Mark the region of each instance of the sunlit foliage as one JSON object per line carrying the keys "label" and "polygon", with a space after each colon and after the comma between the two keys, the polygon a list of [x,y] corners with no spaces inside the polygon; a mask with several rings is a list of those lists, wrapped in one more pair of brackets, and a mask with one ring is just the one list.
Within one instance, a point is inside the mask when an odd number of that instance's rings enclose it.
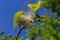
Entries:
{"label": "sunlit foliage", "polygon": [[17,23],[18,19],[19,18],[23,15],[25,15],[25,12],[21,11],[17,12],[14,16],[13,24],[15,29],[18,25]]}
{"label": "sunlit foliage", "polygon": [[[60,0],[56,1],[58,0],[43,0],[42,7],[43,7],[51,12],[52,15],[50,16],[48,12],[48,15],[43,16],[42,14],[42,16],[38,14],[35,13],[35,15],[34,13],[35,17],[32,25],[28,25],[27,23],[28,26],[26,30],[27,32],[27,36],[29,36],[25,39],[28,40],[60,40],[60,18],[59,20],[60,12]],[[39,0],[37,3],[30,3],[27,5],[30,9],[30,10],[34,12],[38,11],[39,7],[40,9],[41,3]],[[22,15],[25,15],[25,12],[21,11],[17,12],[14,16],[14,20],[13,24],[14,22],[14,26],[15,28],[18,24],[17,23],[19,17],[20,19]],[[8,36],[4,36],[4,32],[2,31],[0,31],[0,35],[4,37],[0,38],[0,40],[16,40],[16,36],[10,36],[12,35]],[[22,40],[20,36],[18,36],[17,40]],[[24,22],[26,23],[26,21],[21,21],[19,22],[23,23],[19,25],[22,25]],[[29,18],[29,16],[26,18],[25,19]],[[23,18],[25,17],[27,16],[23,16]],[[56,14],[57,12],[57,16]],[[31,16],[31,18],[32,18],[32,17]],[[32,23],[32,22],[31,21],[31,23]]]}
{"label": "sunlit foliage", "polygon": [[36,3],[29,3],[28,6],[33,12],[36,12],[40,7],[42,2],[40,0]]}

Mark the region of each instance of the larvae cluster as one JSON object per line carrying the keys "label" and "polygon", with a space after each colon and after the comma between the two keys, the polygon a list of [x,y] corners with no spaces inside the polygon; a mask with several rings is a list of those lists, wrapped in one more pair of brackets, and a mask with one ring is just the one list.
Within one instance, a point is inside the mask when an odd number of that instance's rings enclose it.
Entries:
{"label": "larvae cluster", "polygon": [[28,25],[34,20],[34,16],[31,14],[27,15],[23,15],[19,18],[18,19],[18,25],[21,26]]}

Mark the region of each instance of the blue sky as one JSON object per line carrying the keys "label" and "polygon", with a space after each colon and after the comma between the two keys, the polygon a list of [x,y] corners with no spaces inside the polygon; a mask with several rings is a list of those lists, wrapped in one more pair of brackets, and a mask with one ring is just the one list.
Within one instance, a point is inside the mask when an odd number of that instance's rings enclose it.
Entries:
{"label": "blue sky", "polygon": [[[16,36],[18,32],[18,28],[15,32],[13,29],[13,17],[16,12],[21,10],[21,9],[25,2],[26,3],[28,1],[29,3],[29,0],[4,0],[0,0],[0,29],[2,29],[5,33],[6,35],[10,34],[14,36],[15,34]],[[23,35],[23,40],[26,40],[24,39],[28,36],[26,36],[26,31],[24,29],[21,34],[22,37]],[[40,8],[39,13],[41,15],[46,15],[44,14],[45,12],[43,8]],[[26,5],[24,7],[24,11],[28,12],[29,8],[28,9]],[[33,0],[34,3],[36,0]]]}

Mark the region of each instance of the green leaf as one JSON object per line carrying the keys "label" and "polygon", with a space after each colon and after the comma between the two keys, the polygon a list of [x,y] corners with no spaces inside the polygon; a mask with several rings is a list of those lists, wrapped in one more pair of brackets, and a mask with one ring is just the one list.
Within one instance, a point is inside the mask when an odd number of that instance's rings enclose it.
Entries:
{"label": "green leaf", "polygon": [[17,28],[15,27],[19,24],[17,24],[18,18],[19,18],[23,15],[25,15],[25,12],[24,11],[20,11],[18,12],[14,15],[13,24],[14,28]]}
{"label": "green leaf", "polygon": [[[16,36],[15,35],[12,39],[12,40],[16,40]],[[17,40],[21,40],[21,39],[20,35],[17,39]]]}
{"label": "green leaf", "polygon": [[30,38],[25,39],[28,40],[30,40]]}
{"label": "green leaf", "polygon": [[32,3],[28,4],[28,7],[34,12],[35,12],[40,8],[41,2],[39,0],[37,3],[33,4]]}
{"label": "green leaf", "polygon": [[0,35],[3,35],[4,33],[4,31],[0,31]]}

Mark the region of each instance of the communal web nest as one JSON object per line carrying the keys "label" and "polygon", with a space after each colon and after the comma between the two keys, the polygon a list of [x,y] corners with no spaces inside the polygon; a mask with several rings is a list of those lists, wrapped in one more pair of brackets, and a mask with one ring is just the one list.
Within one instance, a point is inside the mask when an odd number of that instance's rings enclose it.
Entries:
{"label": "communal web nest", "polygon": [[14,21],[13,19],[14,23],[13,21],[14,27],[15,29],[18,25],[19,27],[22,26],[29,25],[33,20],[34,22],[34,16],[35,18],[34,14],[30,14],[32,13],[28,14],[24,13],[26,12],[21,11],[17,12],[14,16]]}

